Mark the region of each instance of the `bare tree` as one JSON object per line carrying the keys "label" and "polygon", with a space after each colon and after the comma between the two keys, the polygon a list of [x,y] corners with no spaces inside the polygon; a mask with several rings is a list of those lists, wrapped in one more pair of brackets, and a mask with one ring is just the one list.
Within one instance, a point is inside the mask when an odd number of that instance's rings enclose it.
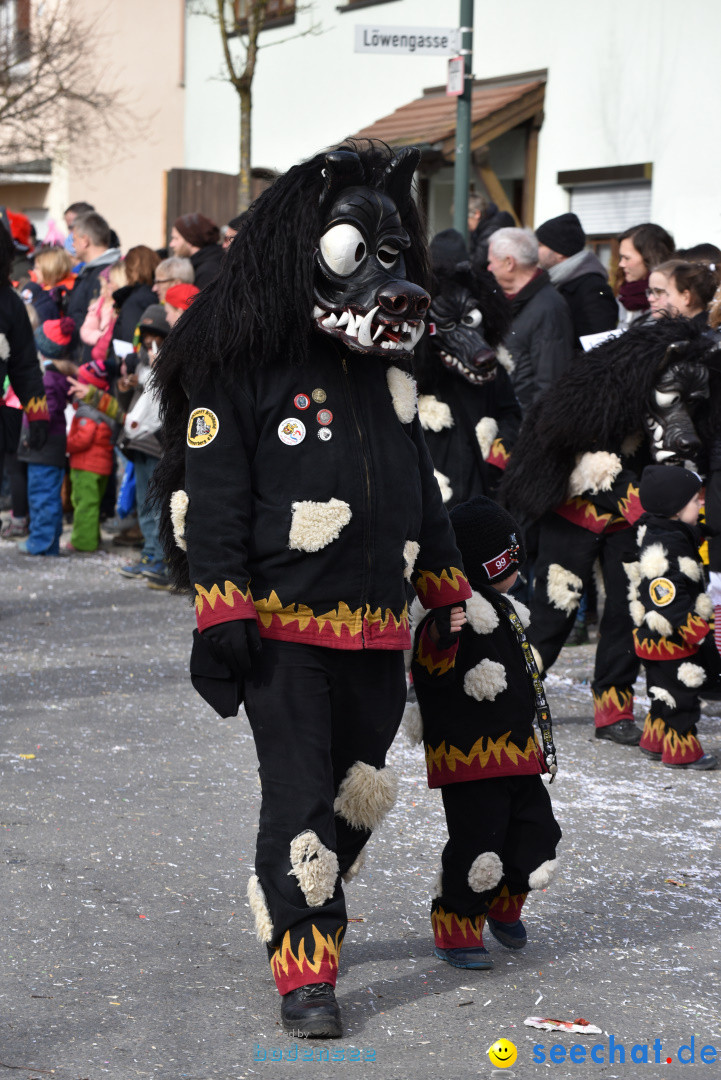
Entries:
{"label": "bare tree", "polygon": [[0,0],[0,155],[7,161],[60,156],[71,143],[77,146],[79,131],[85,138],[102,127],[107,133],[107,123],[117,102],[117,94],[107,88],[107,69],[103,70],[97,55],[101,42],[96,24],[80,18],[71,0]]}

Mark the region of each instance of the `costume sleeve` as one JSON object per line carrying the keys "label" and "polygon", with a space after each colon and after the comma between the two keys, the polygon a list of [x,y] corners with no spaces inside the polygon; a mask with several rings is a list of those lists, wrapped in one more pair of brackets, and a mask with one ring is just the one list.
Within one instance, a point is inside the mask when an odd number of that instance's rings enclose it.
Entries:
{"label": "costume sleeve", "polygon": [[[639,564],[641,569],[640,598],[645,610],[644,624],[663,639],[674,639],[686,649],[695,649],[710,632],[710,624],[697,612],[698,588],[690,577],[679,568],[678,561],[673,555],[669,555],[660,544],[653,544],[642,550]],[[688,556],[688,564],[701,568],[700,564]]]}
{"label": "costume sleeve", "polygon": [[411,427],[411,435],[417,447],[422,491],[423,514],[419,538],[419,548],[410,581],[425,608],[436,608],[458,603],[469,598],[472,591],[463,571],[462,562],[448,514],[444,506],[430,455],[427,448],[419,419],[416,414]]}
{"label": "costume sleeve", "polygon": [[447,649],[441,649],[432,639],[428,631],[432,621],[432,615],[428,615],[422,624],[416,637],[413,658],[412,668],[414,680],[427,681],[435,681],[454,672],[459,643],[459,638]]}
{"label": "costume sleeve", "polygon": [[617,516],[622,517],[630,524],[635,524],[644,512],[640,502],[639,493],[639,480],[637,475],[633,470],[622,469],[616,477],[608,491],[601,491],[587,497],[601,512],[610,512]]}
{"label": "costume sleeve", "polygon": [[503,471],[506,467],[513,447],[517,439],[522,419],[521,409],[509,376],[505,369],[500,365],[495,378],[496,400],[495,416],[498,424],[498,431],[486,459],[487,464]]}
{"label": "costume sleeve", "polygon": [[20,298],[9,288],[3,288],[0,309],[0,360],[5,360],[11,384],[21,403],[30,422],[38,420],[50,421],[44,386],[32,329],[25,306]]}
{"label": "costume sleeve", "polygon": [[190,577],[196,592],[196,617],[199,630],[227,621],[257,618],[250,588],[247,557],[251,515],[251,489],[250,462],[253,452],[255,423],[250,401],[240,389],[231,394],[214,379],[191,391],[186,446],[186,489],[188,500],[185,528]]}

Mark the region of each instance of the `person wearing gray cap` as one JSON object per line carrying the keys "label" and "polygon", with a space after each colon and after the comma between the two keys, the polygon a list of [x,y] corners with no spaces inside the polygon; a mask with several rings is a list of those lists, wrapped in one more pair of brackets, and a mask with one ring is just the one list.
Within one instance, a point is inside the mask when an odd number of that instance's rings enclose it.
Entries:
{"label": "person wearing gray cap", "polygon": [[583,336],[615,329],[618,321],[618,306],[603,265],[593,252],[585,249],[586,237],[578,217],[573,213],[566,213],[542,223],[535,231],[539,244],[539,266],[548,272],[552,283],[567,302],[571,312],[577,344]]}

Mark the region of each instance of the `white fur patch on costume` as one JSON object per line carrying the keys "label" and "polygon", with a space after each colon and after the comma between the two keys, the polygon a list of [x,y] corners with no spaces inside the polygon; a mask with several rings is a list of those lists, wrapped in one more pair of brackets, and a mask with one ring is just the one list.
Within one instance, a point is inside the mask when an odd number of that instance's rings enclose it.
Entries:
{"label": "white fur patch on costume", "polygon": [[248,880],[247,889],[247,895],[251,912],[255,920],[256,936],[261,943],[268,944],[271,940],[273,932],[273,927],[264,892],[257,876],[253,874]]}
{"label": "white fur patch on costume", "polygon": [[676,701],[672,694],[666,689],[662,687],[652,686],[654,687],[649,687],[649,696],[661,702],[662,702],[672,709],[676,707]]}
{"label": "white fur patch on costume", "polygon": [[323,905],[334,893],[339,870],[337,855],[325,846],[314,831],[307,830],[295,836],[290,845],[290,860],[292,868],[287,875],[296,877],[308,905],[314,907]]}
{"label": "white fur patch on costume", "polygon": [[403,553],[405,564],[404,576],[406,580],[410,582],[411,577],[420,549],[420,545],[417,541],[407,540],[404,546]]}
{"label": "white fur patch on costume", "polygon": [[0,360],[7,360],[10,355],[10,347],[8,339],[4,333],[0,333]]}
{"label": "white fur patch on costume", "polygon": [[560,565],[553,563],[549,565],[547,581],[547,594],[552,605],[567,614],[571,614],[579,605],[583,588],[582,579]]}
{"label": "white fur patch on costume", "polygon": [[505,669],[502,664],[486,658],[481,661],[467,672],[464,677],[464,689],[465,693],[479,701],[487,700],[492,701],[507,688],[507,682]]}
{"label": "white fur patch on costume", "polygon": [[535,646],[531,645],[531,649],[539,674],[542,674],[545,668],[545,666],[541,656]]}
{"label": "white fur patch on costume", "polygon": [[642,432],[635,432],[625,437],[621,445],[621,454],[624,456],[633,456],[640,447],[644,439]]}
{"label": "white fur patch on costume", "polygon": [[668,570],[669,566],[666,552],[661,543],[654,543],[645,549],[640,556],[639,563],[641,574],[643,578],[651,579],[663,576]]}
{"label": "white fur patch on costume", "polygon": [[497,853],[490,851],[481,853],[473,862],[468,873],[468,883],[471,889],[479,894],[496,886],[500,881],[503,875],[503,868],[501,860]]}
{"label": "white fur patch on costume", "polygon": [[701,564],[691,557],[687,556],[679,556],[678,561],[679,571],[694,582],[698,582],[702,580],[702,568]]}
{"label": "white fur patch on costume", "polygon": [[663,637],[669,638],[673,633],[673,627],[669,620],[658,611],[652,610],[645,614],[644,619],[649,628]]}
{"label": "white fur patch on costume", "polygon": [[689,688],[697,688],[702,686],[706,678],[706,671],[700,666],[687,661],[679,665],[677,675],[680,681]]}
{"label": "white fur patch on costume", "polygon": [[365,864],[366,858],[366,850],[364,847],[346,872],[341,876],[344,883],[349,883],[358,875]]}
{"label": "white fur patch on costume", "polygon": [[636,593],[638,593],[638,587],[641,581],[641,569],[637,560],[632,562],[626,562],[622,564],[631,587],[633,587]]}
{"label": "white fur patch on costume", "polygon": [[483,458],[486,459],[491,451],[492,445],[498,433],[498,424],[495,418],[487,416],[480,418],[475,427],[475,433]]}
{"label": "white fur patch on costume", "polygon": [[415,381],[412,376],[395,366],[391,366],[387,372],[387,381],[395,411],[402,424],[412,423],[417,411],[417,389]]}
{"label": "white fur patch on costume", "polygon": [[546,860],[529,875],[529,889],[544,889],[552,880],[557,870],[558,858],[551,860]]}
{"label": "white fur patch on costume", "polygon": [[181,489],[173,492],[170,499],[170,512],[174,538],[176,544],[181,550],[186,551],[187,547],[184,534],[185,532],[185,522],[189,501],[187,493]]}
{"label": "white fur patch on costume", "polygon": [[642,625],[645,617],[645,609],[643,603],[638,599],[634,599],[630,601],[629,608],[630,614],[635,627],[639,627]]}
{"label": "white fur patch on costume", "polygon": [[326,502],[303,501],[292,503],[292,518],[288,545],[290,549],[311,552],[319,551],[338,538],[342,529],[348,524],[352,516],[349,505],[344,501],[333,498]]}
{"label": "white fur patch on costume", "polygon": [[521,623],[523,628],[526,629],[531,623],[530,610],[525,604],[512,595],[508,595],[507,597],[511,602]]}
{"label": "white fur patch on costume", "polygon": [[334,805],[335,813],[344,818],[352,828],[373,830],[377,828],[394,805],[397,796],[398,784],[397,776],[389,766],[378,769],[369,764],[358,761],[349,770],[341,784]]}
{"label": "white fur patch on costume", "polygon": [[405,735],[411,745],[417,745],[423,742],[423,723],[420,708],[416,702],[407,702],[404,708],[402,723],[402,728]]}
{"label": "white fur patch on costume", "polygon": [[501,345],[496,350],[496,360],[506,371],[510,376],[515,368],[515,362],[510,352],[505,346]]}
{"label": "white fur patch on costume", "polygon": [[455,425],[449,405],[437,399],[434,395],[425,394],[418,397],[418,413],[423,429],[438,432],[444,429],[449,429]]}
{"label": "white fur patch on costume", "polygon": [[471,597],[466,602],[466,614],[468,622],[476,634],[487,634],[492,632],[499,626],[499,617],[493,605],[478,592],[473,590]]}
{"label": "white fur patch on costume", "polygon": [[643,544],[647,530],[647,526],[645,523],[637,526],[637,544],[640,549],[643,545]]}
{"label": "white fur patch on costume", "polygon": [[584,493],[596,494],[600,491],[608,491],[622,468],[621,460],[616,454],[604,451],[596,451],[577,455],[576,464],[569,478],[568,485],[568,493],[570,497],[578,496]]}
{"label": "white fur patch on costume", "polygon": [[708,622],[714,615],[714,605],[709,595],[705,592],[699,594],[695,602],[694,611],[697,615]]}
{"label": "white fur patch on costume", "polygon": [[443,890],[443,877],[442,866],[437,872],[432,888],[431,900],[434,900],[442,896]]}
{"label": "white fur patch on costume", "polygon": [[434,470],[434,475],[438,483],[443,503],[447,503],[450,500],[453,494],[453,490],[451,486],[449,478],[437,470]]}

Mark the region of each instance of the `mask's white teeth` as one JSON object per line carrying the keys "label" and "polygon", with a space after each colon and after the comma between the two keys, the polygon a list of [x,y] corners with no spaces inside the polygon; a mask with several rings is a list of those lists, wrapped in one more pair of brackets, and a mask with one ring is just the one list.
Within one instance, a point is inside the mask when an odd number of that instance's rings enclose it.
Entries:
{"label": "mask's white teeth", "polygon": [[398,324],[393,324],[392,329],[394,333],[398,333],[400,329],[400,325]]}
{"label": "mask's white teeth", "polygon": [[403,321],[401,329],[403,333],[410,333],[411,329],[408,323]]}
{"label": "mask's white teeth", "polygon": [[384,349],[389,349],[391,346],[391,342],[386,340],[386,341],[381,342],[381,347]]}
{"label": "mask's white teeth", "polygon": [[326,314],[323,308],[317,305],[315,305],[313,309],[312,318],[316,319],[320,318]]}
{"label": "mask's white teeth", "polygon": [[383,324],[379,324],[377,329],[373,336],[373,342],[377,341],[379,337],[384,333],[385,327]]}
{"label": "mask's white teeth", "polygon": [[371,331],[373,318],[379,309],[378,305],[369,311],[359,324],[358,329],[358,340],[359,344],[365,347],[371,346],[373,342]]}
{"label": "mask's white teeth", "polygon": [[345,328],[345,334],[350,337],[357,337],[357,329],[356,318],[350,310],[348,313],[348,320],[347,325]]}
{"label": "mask's white teeth", "polygon": [[332,328],[336,326],[338,319],[335,313],[331,312],[329,316],[326,319],[322,320],[321,325],[325,327]]}
{"label": "mask's white teeth", "polygon": [[349,312],[343,311],[338,320],[336,326],[339,329],[343,327],[348,323],[349,319]]}
{"label": "mask's white teeth", "polygon": [[[425,322],[420,322],[414,327],[410,327],[410,337],[404,344],[404,348],[409,352],[413,350],[424,333],[425,327]],[[448,354],[443,354],[445,358]]]}

